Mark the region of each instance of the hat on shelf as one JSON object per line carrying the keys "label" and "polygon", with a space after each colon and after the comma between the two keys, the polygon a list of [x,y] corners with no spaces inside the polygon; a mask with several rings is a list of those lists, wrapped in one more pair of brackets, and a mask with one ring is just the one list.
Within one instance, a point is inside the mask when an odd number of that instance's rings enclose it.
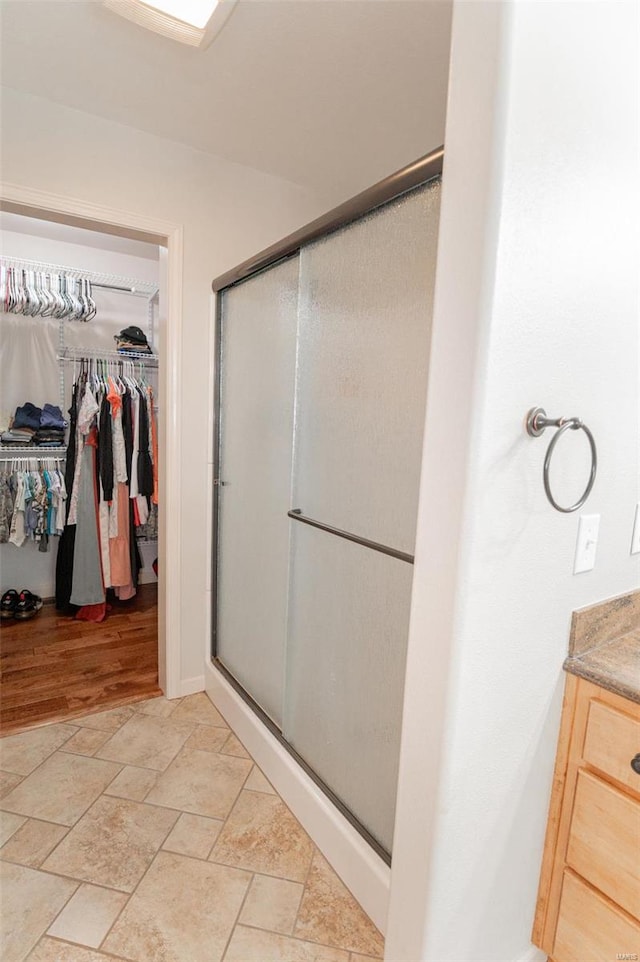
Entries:
{"label": "hat on shelf", "polygon": [[118,350],[124,352],[129,352],[150,353],[151,349],[146,336],[142,330],[136,326],[129,326],[116,335],[114,335],[114,340],[116,341]]}

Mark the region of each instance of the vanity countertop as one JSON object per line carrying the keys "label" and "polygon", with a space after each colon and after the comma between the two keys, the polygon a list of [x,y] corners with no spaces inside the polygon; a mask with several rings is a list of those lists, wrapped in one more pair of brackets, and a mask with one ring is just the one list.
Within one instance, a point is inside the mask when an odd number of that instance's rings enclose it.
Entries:
{"label": "vanity countertop", "polygon": [[618,695],[640,704],[640,629],[635,629],[625,634],[568,656],[564,663],[564,669]]}

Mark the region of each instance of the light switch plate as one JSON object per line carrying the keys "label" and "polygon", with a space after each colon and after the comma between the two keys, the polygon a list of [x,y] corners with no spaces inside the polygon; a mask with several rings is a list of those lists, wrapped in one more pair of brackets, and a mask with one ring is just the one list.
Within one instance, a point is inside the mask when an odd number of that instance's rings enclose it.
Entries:
{"label": "light switch plate", "polygon": [[640,502],[636,506],[634,526],[633,530],[631,546],[631,554],[640,553]]}
{"label": "light switch plate", "polygon": [[585,572],[594,568],[595,564],[600,518],[599,514],[580,516],[574,564],[574,574]]}

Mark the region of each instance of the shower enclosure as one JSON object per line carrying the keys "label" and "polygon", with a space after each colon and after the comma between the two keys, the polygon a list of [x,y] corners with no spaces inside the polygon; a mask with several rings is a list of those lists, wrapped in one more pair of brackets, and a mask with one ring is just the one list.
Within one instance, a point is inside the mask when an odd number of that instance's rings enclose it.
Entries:
{"label": "shower enclosure", "polygon": [[438,151],[390,179],[218,282],[217,419],[214,530],[214,661],[318,783],[386,860],[391,854],[427,378],[438,227],[442,151]]}

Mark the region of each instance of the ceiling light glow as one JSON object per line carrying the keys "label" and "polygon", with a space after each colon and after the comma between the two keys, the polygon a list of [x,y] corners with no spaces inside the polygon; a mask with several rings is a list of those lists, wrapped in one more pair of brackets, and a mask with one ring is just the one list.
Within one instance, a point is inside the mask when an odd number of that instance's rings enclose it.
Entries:
{"label": "ceiling light glow", "polygon": [[146,1],[146,5],[167,14],[176,19],[187,23],[197,28],[202,29],[206,26],[214,10],[218,4],[218,0],[155,0],[151,2]]}
{"label": "ceiling light glow", "polygon": [[156,0],[152,3],[141,0],[102,0],[104,7],[140,26],[182,43],[202,49],[207,47],[217,35],[233,10],[237,0]]}

